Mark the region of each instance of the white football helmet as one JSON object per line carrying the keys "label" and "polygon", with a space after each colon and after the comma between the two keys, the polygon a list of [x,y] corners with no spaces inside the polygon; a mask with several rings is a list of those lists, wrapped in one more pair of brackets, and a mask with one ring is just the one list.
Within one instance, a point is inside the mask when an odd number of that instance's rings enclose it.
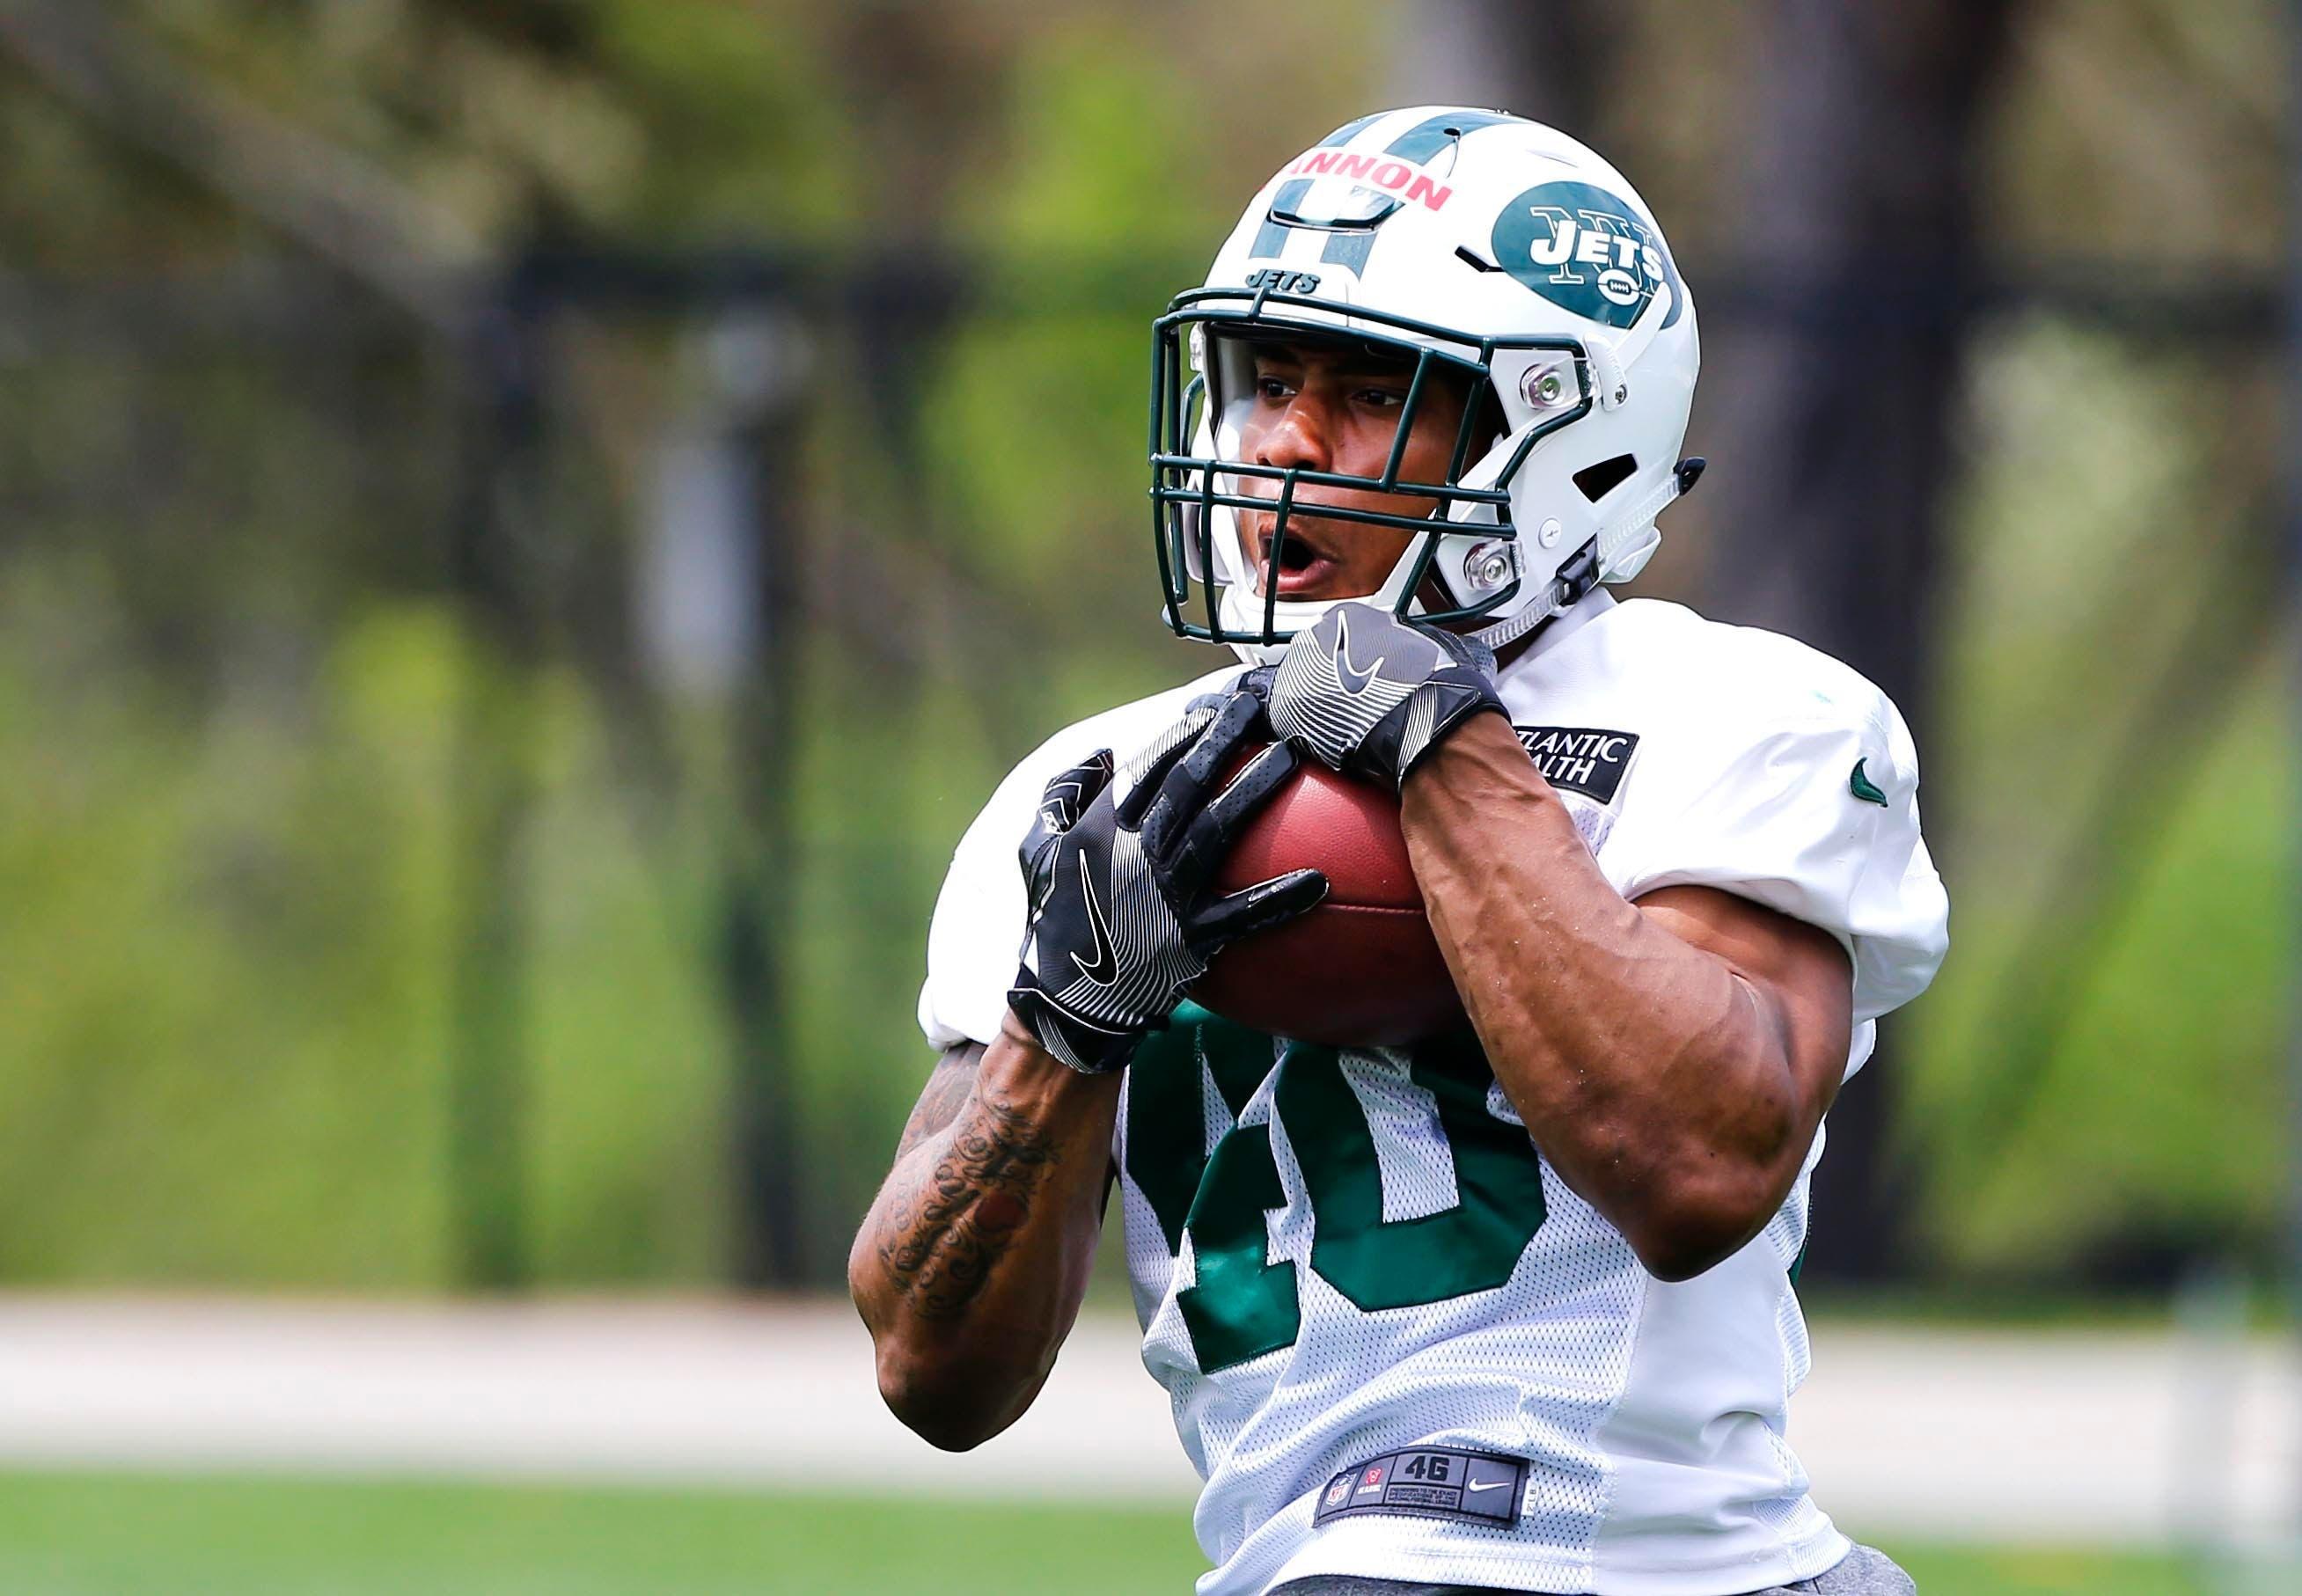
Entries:
{"label": "white football helmet", "polygon": [[[1649,207],[1617,172],[1584,145],[1551,129],[1504,113],[1428,105],[1372,114],[1346,124],[1281,168],[1253,199],[1199,289],[1180,295],[1155,324],[1151,454],[1153,508],[1167,622],[1181,635],[1232,645],[1248,660],[1265,660],[1337,601],[1284,601],[1276,596],[1293,495],[1298,486],[1381,491],[1440,503],[1428,516],[1318,505],[1318,518],[1417,532],[1370,601],[1465,631],[1494,649],[1528,634],[1600,583],[1634,576],[1655,549],[1655,517],[1693,483],[1702,462],[1679,458],[1700,358],[1694,308]],[[1252,340],[1276,336],[1297,341],[1347,340],[1416,363],[1386,473],[1379,477],[1279,467],[1242,458],[1240,421],[1252,399]],[[1402,483],[1399,465],[1427,381],[1441,371],[1468,378],[1472,394],[1443,483]],[[1276,511],[1277,528],[1259,573],[1236,521],[1239,509]],[[1278,482],[1259,499],[1241,491],[1248,476]]]}

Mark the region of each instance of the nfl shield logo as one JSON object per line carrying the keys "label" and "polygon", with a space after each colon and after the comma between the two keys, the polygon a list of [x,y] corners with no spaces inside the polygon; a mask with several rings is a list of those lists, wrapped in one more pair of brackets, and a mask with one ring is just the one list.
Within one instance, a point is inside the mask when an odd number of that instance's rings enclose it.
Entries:
{"label": "nfl shield logo", "polygon": [[1338,1505],[1347,1494],[1351,1481],[1347,1475],[1338,1477],[1331,1485],[1326,1493],[1325,1505],[1331,1507]]}

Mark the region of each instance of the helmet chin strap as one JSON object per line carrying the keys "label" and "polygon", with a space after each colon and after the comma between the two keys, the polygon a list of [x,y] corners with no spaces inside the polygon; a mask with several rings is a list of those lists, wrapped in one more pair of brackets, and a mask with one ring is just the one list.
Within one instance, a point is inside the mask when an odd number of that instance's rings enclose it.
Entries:
{"label": "helmet chin strap", "polygon": [[1542,600],[1529,604],[1512,616],[1494,625],[1466,634],[1493,654],[1527,636],[1567,609],[1593,585],[1585,575],[1579,586],[1570,581],[1568,573],[1582,566],[1591,545],[1585,545],[1585,551],[1576,554],[1553,580]]}
{"label": "helmet chin strap", "polygon": [[[1707,465],[1700,456],[1683,459],[1647,499],[1632,507],[1620,519],[1604,529],[1562,565],[1543,598],[1496,625],[1469,634],[1472,640],[1496,652],[1534,632],[1548,621],[1569,609],[1600,583],[1635,575],[1653,542],[1648,535],[1660,512],[1692,489]],[[1627,569],[1617,572],[1617,563],[1643,542],[1649,546]]]}

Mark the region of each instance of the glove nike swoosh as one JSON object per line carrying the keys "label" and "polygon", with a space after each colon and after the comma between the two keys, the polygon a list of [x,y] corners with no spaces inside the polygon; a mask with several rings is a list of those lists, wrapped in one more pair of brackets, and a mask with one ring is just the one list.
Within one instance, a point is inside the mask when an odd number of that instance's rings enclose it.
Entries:
{"label": "glove nike swoosh", "polygon": [[1084,959],[1075,952],[1070,956],[1082,976],[1097,986],[1109,987],[1116,978],[1116,959],[1105,918],[1096,896],[1087,855],[1083,853],[1079,855],[1079,867],[1089,932],[1093,945],[1093,959]]}
{"label": "glove nike swoosh", "polygon": [[1353,666],[1349,659],[1348,649],[1348,614],[1339,613],[1337,617],[1335,659],[1337,674],[1343,690],[1353,696],[1362,693],[1385,661],[1381,656],[1363,669]]}

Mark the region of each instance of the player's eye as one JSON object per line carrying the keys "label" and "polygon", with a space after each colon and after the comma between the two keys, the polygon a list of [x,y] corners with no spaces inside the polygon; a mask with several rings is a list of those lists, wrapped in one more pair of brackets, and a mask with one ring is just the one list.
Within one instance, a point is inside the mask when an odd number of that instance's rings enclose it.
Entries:
{"label": "player's eye", "polygon": [[1396,408],[1403,405],[1405,397],[1402,391],[1383,388],[1371,388],[1361,391],[1357,397],[1360,402],[1375,408],[1385,409]]}
{"label": "player's eye", "polygon": [[1256,379],[1255,388],[1259,398],[1273,402],[1282,402],[1293,394],[1294,387],[1277,376],[1260,374]]}

